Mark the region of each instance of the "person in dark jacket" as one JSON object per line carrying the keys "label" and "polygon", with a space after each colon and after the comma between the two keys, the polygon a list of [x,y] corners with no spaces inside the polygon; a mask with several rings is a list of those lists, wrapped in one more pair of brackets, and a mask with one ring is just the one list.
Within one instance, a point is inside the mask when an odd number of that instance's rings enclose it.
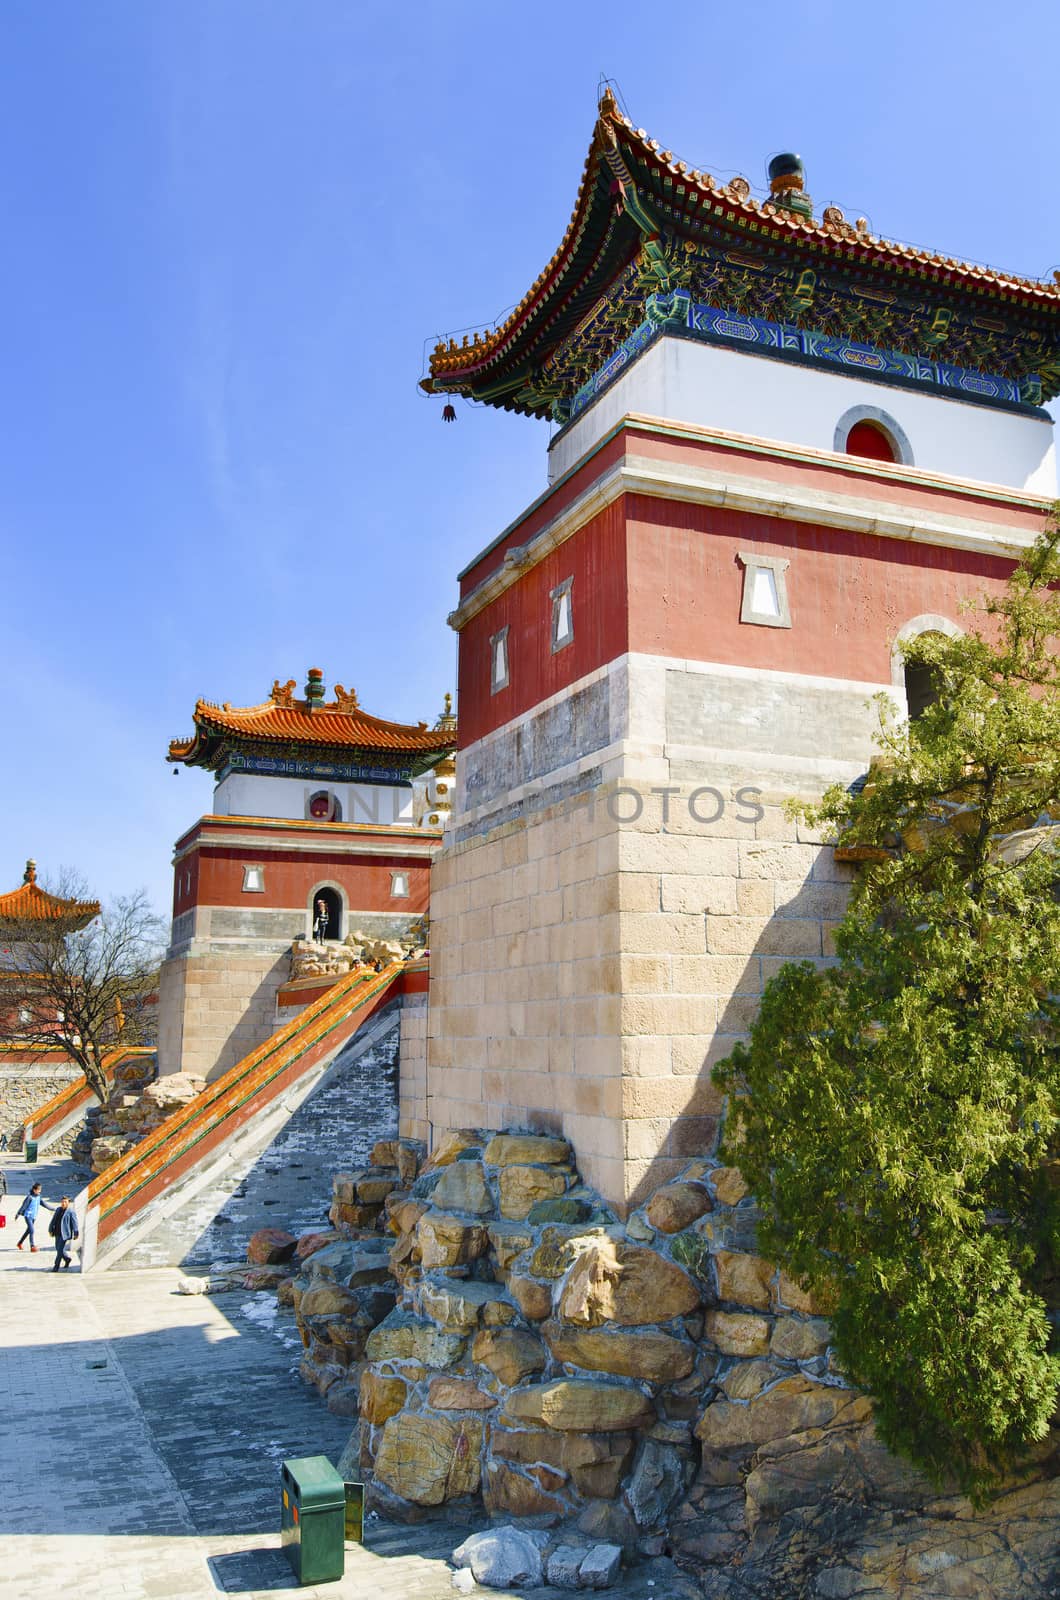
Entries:
{"label": "person in dark jacket", "polygon": [[25,1219],[25,1229],[21,1238],[17,1243],[17,1247],[20,1251],[28,1237],[32,1253],[36,1253],[38,1248],[35,1243],[35,1226],[42,1206],[46,1209],[54,1209],[42,1198],[42,1184],[38,1182],[33,1184],[29,1192],[24,1198],[15,1216]]}
{"label": "person in dark jacket", "polygon": [[53,1271],[58,1272],[62,1266],[68,1268],[71,1264],[73,1241],[80,1235],[75,1212],[69,1197],[63,1196],[49,1223],[49,1233],[54,1238],[56,1255]]}

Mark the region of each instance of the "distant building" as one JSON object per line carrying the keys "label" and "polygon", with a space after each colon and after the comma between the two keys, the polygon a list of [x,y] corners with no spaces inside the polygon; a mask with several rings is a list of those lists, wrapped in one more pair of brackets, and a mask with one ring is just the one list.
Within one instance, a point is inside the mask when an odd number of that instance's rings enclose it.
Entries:
{"label": "distant building", "polygon": [[391,723],[362,712],[355,693],[338,685],[328,701],[321,672],[312,668],[300,699],[293,680],[274,685],[267,701],[247,709],[198,701],[192,738],[171,742],[169,761],[208,769],[216,778],[212,810],[183,835],[175,846],[172,938],[160,979],[159,1070],[215,1077],[269,1035],[275,1025],[277,992],[290,976],[293,941],[343,942],[358,933],[377,940],[403,936],[428,910],[430,862],[448,812],[456,728],[448,703],[434,728]]}
{"label": "distant building", "polygon": [[39,966],[41,954],[57,933],[77,932],[100,914],[100,903],[56,896],[43,889],[37,880],[36,861],[29,859],[21,886],[0,896],[0,1122],[0,1133],[15,1139],[27,1115],[80,1073],[80,1069],[59,1045],[49,1049],[47,1040],[53,1026],[57,1032],[62,1019],[49,995],[34,993],[29,977]]}
{"label": "distant building", "polygon": [[721,1107],[708,1070],[748,1030],[764,982],[785,958],[827,961],[849,869],[783,813],[782,801],[864,772],[879,718],[871,697],[886,690],[903,715],[921,710],[932,685],[904,668],[900,642],[926,630],[959,631],[962,599],[1002,587],[1016,555],[1037,536],[1056,490],[1052,424],[1041,404],[1060,392],[1060,288],[882,239],[832,205],[816,211],[797,156],[773,159],[768,198],[690,168],[628,121],[605,94],[568,229],[550,262],[499,328],[436,347],[424,387],[552,421],[548,490],[464,568],[452,624],[459,634],[460,760],[454,819],[433,874],[429,1093],[433,1126],[553,1127],[575,1141],[583,1174],[621,1207],[715,1144]]}

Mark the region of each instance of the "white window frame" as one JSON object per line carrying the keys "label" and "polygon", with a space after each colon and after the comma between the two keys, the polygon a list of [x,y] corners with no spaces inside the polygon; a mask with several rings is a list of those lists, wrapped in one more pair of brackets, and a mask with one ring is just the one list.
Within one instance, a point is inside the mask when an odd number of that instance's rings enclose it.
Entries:
{"label": "white window frame", "polygon": [[392,870],[391,875],[391,898],[408,898],[410,894],[409,874],[407,870]]}
{"label": "white window frame", "polygon": [[[490,657],[490,694],[498,693],[510,684],[510,655],[508,642],[509,625],[507,624],[490,637],[489,643]],[[498,672],[498,661],[503,661],[503,673]]]}
{"label": "white window frame", "polygon": [[243,871],[243,878],[242,893],[265,893],[265,870],[264,865],[245,865]]}
{"label": "white window frame", "polygon": [[[740,623],[790,629],[792,625],[787,590],[786,573],[790,563],[789,559],[762,555],[753,552],[739,551],[738,558],[744,569]],[[771,572],[777,600],[778,614],[759,611],[754,608],[755,582],[758,572]]]}
{"label": "white window frame", "polygon": [[[550,591],[551,609],[550,648],[554,655],[571,644],[574,639],[574,626],[572,596],[573,576],[570,576]],[[566,598],[566,611],[568,626],[566,632],[560,633],[560,623],[564,608],[563,602]]]}

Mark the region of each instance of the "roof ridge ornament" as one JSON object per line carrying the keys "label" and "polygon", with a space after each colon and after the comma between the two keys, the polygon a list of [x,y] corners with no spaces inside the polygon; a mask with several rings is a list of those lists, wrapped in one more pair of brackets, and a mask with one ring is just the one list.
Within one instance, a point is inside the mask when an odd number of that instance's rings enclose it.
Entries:
{"label": "roof ridge ornament", "polygon": [[456,728],[456,718],[452,708],[452,694],[447,691],[444,696],[442,711],[435,725],[436,730],[447,730]]}
{"label": "roof ridge ornament", "polygon": [[36,870],[37,864],[35,859],[31,858],[27,860],[23,880],[27,884],[35,884],[37,880],[36,875]]}
{"label": "roof ridge ornament", "polygon": [[337,683],[335,687],[335,707],[339,712],[350,713],[360,709],[358,696],[355,689],[346,690],[342,685]]}
{"label": "roof ridge ornament", "polygon": [[323,709],[326,693],[322,670],[318,668],[309,668],[307,674],[307,680],[304,688],[305,706],[306,711],[311,713],[316,709]]}
{"label": "roof ridge ornament", "polygon": [[297,681],[293,678],[287,680],[285,684],[281,685],[278,678],[274,680],[270,694],[270,700],[275,704],[282,707],[293,708],[294,704],[294,692]]}

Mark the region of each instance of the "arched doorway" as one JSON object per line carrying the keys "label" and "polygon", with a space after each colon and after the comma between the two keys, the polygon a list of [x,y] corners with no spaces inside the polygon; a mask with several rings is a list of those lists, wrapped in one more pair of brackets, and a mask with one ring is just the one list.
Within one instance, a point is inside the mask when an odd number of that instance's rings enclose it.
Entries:
{"label": "arched doorway", "polygon": [[913,639],[932,634],[953,638],[961,635],[962,630],[951,619],[939,614],[925,613],[911,619],[900,629],[892,644],[891,670],[893,686],[904,691],[909,720],[915,721],[940,698],[943,686],[935,669],[926,663],[908,660],[904,655],[903,646]]}
{"label": "arched doorway", "polygon": [[909,720],[916,721],[940,698],[941,684],[938,674],[934,668],[926,663],[907,661],[904,666],[904,679]]}
{"label": "arched doorway", "polygon": [[344,935],[343,922],[343,906],[341,897],[337,890],[329,887],[322,887],[314,890],[311,903],[311,933],[314,940],[341,940]]}

